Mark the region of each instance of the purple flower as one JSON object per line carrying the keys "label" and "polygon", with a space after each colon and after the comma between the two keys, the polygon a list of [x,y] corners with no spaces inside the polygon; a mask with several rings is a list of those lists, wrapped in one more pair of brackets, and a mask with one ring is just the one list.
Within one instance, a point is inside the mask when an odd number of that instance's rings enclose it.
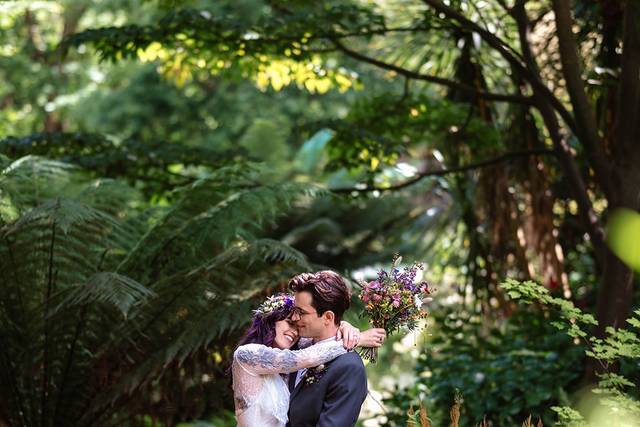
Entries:
{"label": "purple flower", "polygon": [[396,254],[392,267],[388,270],[378,270],[376,280],[363,284],[360,297],[365,303],[365,313],[369,315],[374,326],[383,327],[390,333],[404,326],[415,327],[417,320],[424,317],[426,313],[420,310],[423,302],[423,294],[429,292],[429,287],[425,281],[417,282],[418,271],[423,269],[422,264],[416,263],[407,267],[399,267],[400,257]]}

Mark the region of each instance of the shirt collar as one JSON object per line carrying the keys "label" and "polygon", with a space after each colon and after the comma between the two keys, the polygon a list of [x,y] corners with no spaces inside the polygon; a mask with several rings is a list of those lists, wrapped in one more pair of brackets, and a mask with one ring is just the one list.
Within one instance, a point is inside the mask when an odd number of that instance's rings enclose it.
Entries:
{"label": "shirt collar", "polygon": [[335,336],[333,336],[328,338],[327,338],[323,340],[318,341],[314,341],[314,344],[324,343],[327,342],[334,341],[336,340]]}

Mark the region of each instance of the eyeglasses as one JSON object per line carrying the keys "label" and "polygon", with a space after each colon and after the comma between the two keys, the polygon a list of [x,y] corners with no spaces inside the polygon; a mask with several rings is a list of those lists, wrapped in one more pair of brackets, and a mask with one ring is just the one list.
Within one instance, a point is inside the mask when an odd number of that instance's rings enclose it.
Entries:
{"label": "eyeglasses", "polygon": [[315,313],[317,313],[317,311],[311,312],[307,312],[302,309],[298,307],[294,307],[293,309],[292,316],[295,315],[296,315],[299,317],[303,317],[303,316]]}

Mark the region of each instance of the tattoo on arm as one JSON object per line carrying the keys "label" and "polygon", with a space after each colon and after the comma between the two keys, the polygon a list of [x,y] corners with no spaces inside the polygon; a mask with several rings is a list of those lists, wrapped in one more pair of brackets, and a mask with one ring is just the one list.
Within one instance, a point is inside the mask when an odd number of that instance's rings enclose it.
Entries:
{"label": "tattoo on arm", "polygon": [[253,351],[243,348],[239,349],[237,353],[237,360],[248,366],[261,368],[264,369],[285,369],[290,370],[296,368],[297,364],[297,359],[295,354],[290,351],[279,351],[260,346]]}

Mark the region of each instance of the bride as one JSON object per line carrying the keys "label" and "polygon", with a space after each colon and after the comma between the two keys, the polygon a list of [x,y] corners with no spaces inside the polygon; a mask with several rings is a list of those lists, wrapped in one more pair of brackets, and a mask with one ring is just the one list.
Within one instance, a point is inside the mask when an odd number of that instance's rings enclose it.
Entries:
{"label": "bride", "polygon": [[269,297],[254,313],[253,322],[235,351],[232,366],[235,413],[239,427],[282,427],[286,426],[289,403],[289,390],[284,375],[305,368],[312,368],[330,361],[346,352],[357,345],[365,347],[379,347],[385,336],[384,329],[370,329],[361,333],[346,322],[342,322],[335,341],[312,344],[311,339],[299,338],[295,323],[290,320],[294,305],[293,296],[282,294]]}

